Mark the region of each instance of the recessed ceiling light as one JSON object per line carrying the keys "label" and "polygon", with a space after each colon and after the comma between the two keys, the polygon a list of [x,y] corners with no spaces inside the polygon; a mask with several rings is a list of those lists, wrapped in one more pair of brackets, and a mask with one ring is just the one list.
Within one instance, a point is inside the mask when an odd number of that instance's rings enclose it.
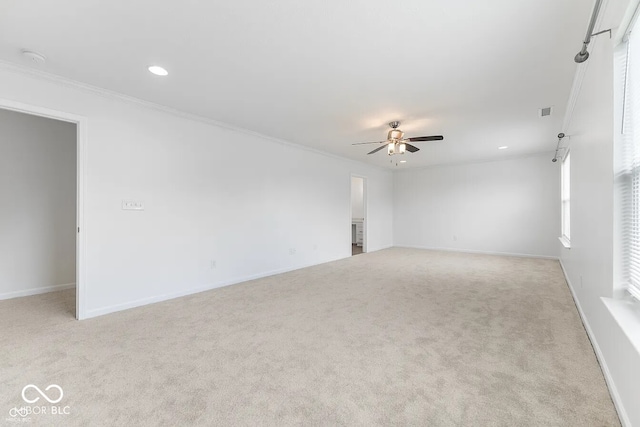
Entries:
{"label": "recessed ceiling light", "polygon": [[400,163],[405,163],[408,161],[404,160],[400,160]]}
{"label": "recessed ceiling light", "polygon": [[508,146],[502,146],[498,147],[499,150],[503,150],[508,148]]}
{"label": "recessed ceiling light", "polygon": [[161,76],[166,76],[168,75],[168,71],[162,67],[153,65],[155,66],[149,66],[148,69],[150,72],[156,75]]}
{"label": "recessed ceiling light", "polygon": [[40,53],[24,49],[23,48],[22,53],[27,59],[33,63],[40,65],[40,64],[44,64],[46,60],[46,57]]}

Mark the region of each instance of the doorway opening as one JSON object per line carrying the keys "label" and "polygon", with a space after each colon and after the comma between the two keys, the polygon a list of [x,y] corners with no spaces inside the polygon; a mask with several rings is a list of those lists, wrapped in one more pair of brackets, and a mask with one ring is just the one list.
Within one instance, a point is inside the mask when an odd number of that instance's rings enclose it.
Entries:
{"label": "doorway opening", "polygon": [[3,177],[0,181],[0,198],[11,203],[0,211],[0,234],[4,235],[0,242],[0,298],[2,304],[11,304],[19,309],[4,312],[43,318],[43,322],[50,321],[52,317],[81,319],[83,315],[81,302],[82,288],[81,240],[80,235],[81,226],[82,150],[83,119],[68,114],[0,99],[0,167]]}
{"label": "doorway opening", "polygon": [[353,175],[351,177],[351,250],[352,256],[367,252],[366,247],[367,242],[366,223],[366,178],[361,176]]}

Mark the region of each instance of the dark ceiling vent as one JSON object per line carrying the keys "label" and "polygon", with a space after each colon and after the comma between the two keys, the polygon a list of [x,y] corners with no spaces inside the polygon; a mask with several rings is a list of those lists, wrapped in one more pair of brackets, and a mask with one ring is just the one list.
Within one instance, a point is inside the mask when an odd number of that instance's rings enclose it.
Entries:
{"label": "dark ceiling vent", "polygon": [[539,117],[543,117],[550,116],[552,113],[552,107],[548,107],[544,108],[540,108],[539,111]]}

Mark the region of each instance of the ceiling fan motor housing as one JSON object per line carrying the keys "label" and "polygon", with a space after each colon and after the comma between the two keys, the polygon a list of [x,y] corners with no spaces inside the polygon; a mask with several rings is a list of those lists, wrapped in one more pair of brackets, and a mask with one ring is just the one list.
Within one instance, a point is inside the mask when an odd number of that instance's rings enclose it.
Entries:
{"label": "ceiling fan motor housing", "polygon": [[404,133],[398,129],[393,129],[388,132],[388,140],[401,140],[403,137]]}

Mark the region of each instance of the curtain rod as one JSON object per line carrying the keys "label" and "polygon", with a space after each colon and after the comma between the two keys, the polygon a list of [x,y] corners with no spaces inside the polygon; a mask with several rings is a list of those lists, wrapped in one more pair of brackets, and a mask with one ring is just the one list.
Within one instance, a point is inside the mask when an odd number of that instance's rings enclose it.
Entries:
{"label": "curtain rod", "polygon": [[564,150],[564,148],[561,148],[560,145],[562,140],[565,136],[565,134],[563,133],[559,133],[558,135],[558,139],[557,146],[555,152],[555,154],[552,160],[553,163],[557,162],[558,158],[558,151],[560,150]]}
{"label": "curtain rod", "polygon": [[574,59],[575,63],[582,63],[586,61],[589,57],[589,52],[587,51],[588,45],[591,41],[591,37],[602,33],[610,30],[603,31],[593,35],[593,30],[599,13],[602,2],[602,0],[596,0],[592,14],[582,48],[576,55]]}

